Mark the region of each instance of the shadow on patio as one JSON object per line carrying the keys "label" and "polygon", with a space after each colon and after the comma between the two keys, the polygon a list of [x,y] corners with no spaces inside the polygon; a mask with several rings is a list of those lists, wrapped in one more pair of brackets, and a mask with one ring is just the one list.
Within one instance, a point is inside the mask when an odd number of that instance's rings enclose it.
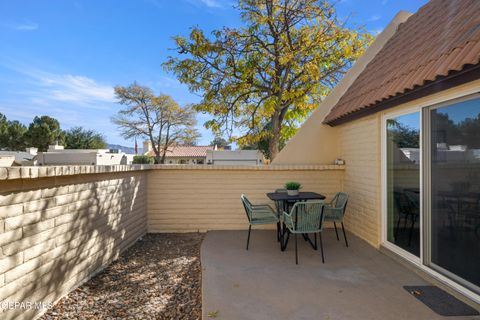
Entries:
{"label": "shadow on patio", "polygon": [[[302,239],[299,243],[299,265],[295,265],[293,240],[285,252],[281,252],[273,231],[262,231],[254,230],[252,234],[249,251],[245,251],[246,231],[216,231],[208,233],[202,245],[203,316],[206,320],[210,315],[218,319],[347,319],[446,319],[435,313],[402,288],[406,285],[427,285],[426,281],[410,270],[349,233],[350,248],[346,248],[344,242],[336,240],[335,233],[331,230],[325,230],[324,235],[325,265],[321,261],[320,251],[315,251]],[[455,317],[453,319],[478,319],[478,317]]]}

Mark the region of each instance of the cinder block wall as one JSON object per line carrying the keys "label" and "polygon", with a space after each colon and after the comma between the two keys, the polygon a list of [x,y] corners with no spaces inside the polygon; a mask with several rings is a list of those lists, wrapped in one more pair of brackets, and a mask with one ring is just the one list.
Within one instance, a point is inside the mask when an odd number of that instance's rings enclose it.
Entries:
{"label": "cinder block wall", "polygon": [[[0,302],[54,302],[116,258],[125,249],[146,233],[146,171],[50,176],[45,173],[45,178],[23,179],[28,173],[28,167],[26,173],[18,171],[18,180],[12,170],[10,179],[0,181]],[[44,310],[15,308],[15,310],[1,310],[0,319],[32,319]],[[38,169],[34,172],[38,177]]]}
{"label": "cinder block wall", "polygon": [[319,192],[331,199],[336,192],[343,190],[343,166],[324,166],[244,167],[194,166],[176,167],[169,166],[149,172],[147,187],[148,217],[148,232],[185,232],[215,230],[238,230],[248,228],[245,212],[240,200],[240,194],[245,193],[253,203],[269,203],[274,207],[273,203],[267,198],[266,193],[282,187],[288,181],[297,181],[302,184],[304,190]]}
{"label": "cinder block wall", "polygon": [[380,243],[381,227],[381,218],[380,214],[381,210],[381,186],[380,123],[379,115],[372,115],[340,126],[340,132],[341,157],[346,163],[345,167],[344,184],[345,191],[349,194],[349,199],[346,216],[345,215],[347,229],[374,246],[378,247]]}
{"label": "cinder block wall", "polygon": [[343,190],[344,167],[340,166],[236,167],[200,166],[120,166],[116,167],[64,166],[65,167],[0,168],[0,303],[24,303],[25,310],[21,305],[12,309],[0,310],[0,319],[33,319],[46,310],[29,307],[25,303],[53,303],[117,258],[121,252],[147,232],[182,232],[216,230],[243,229],[247,227],[245,214],[239,196],[245,192],[253,202],[274,204],[266,198],[266,193],[282,187],[286,181],[298,181],[308,190],[325,194],[330,200],[336,192]]}

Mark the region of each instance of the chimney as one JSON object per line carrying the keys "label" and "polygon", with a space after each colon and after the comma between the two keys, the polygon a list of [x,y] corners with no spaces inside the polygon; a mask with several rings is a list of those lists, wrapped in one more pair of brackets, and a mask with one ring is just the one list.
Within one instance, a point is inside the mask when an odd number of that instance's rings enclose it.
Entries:
{"label": "chimney", "polygon": [[145,154],[153,150],[152,147],[151,141],[149,140],[145,140],[143,143],[143,154]]}
{"label": "chimney", "polygon": [[26,147],[26,152],[32,155],[37,155],[38,149],[39,148],[32,147],[28,147],[27,149]]}

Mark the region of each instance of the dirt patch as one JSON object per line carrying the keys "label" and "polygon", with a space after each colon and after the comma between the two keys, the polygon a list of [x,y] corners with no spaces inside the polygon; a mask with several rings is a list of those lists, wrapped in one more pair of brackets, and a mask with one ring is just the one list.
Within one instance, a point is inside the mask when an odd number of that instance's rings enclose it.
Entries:
{"label": "dirt patch", "polygon": [[102,272],[80,287],[62,299],[40,319],[161,319],[201,319],[202,310],[201,305],[201,279],[200,246],[203,238],[202,234],[149,234],[137,242]]}

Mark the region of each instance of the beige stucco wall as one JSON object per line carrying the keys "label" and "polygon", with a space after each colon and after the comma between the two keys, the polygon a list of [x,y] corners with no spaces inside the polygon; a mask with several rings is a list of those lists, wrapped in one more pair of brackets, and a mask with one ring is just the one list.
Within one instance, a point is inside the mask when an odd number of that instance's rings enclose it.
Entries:
{"label": "beige stucco wall", "polygon": [[190,168],[154,170],[149,172],[147,187],[148,217],[148,232],[188,232],[195,231],[244,229],[248,227],[246,216],[240,200],[240,194],[245,193],[252,202],[274,204],[266,197],[266,193],[282,187],[286,181],[297,181],[302,184],[304,190],[319,192],[331,199],[335,193],[343,189],[342,183],[343,177],[343,167],[335,166],[275,168],[271,167],[231,167],[191,166]]}
{"label": "beige stucco wall", "polygon": [[[46,178],[32,178],[32,171],[37,177],[39,168],[3,169],[1,173],[5,179],[0,181],[0,302],[40,302],[49,303],[55,301],[113,260],[126,248],[132,244],[146,232],[146,172],[136,171],[88,174],[73,174],[76,168],[71,167],[72,175],[67,167],[41,169]],[[24,310],[18,308],[0,313],[0,319],[32,319],[35,315],[45,310]],[[91,168],[85,171],[105,170]]]}

